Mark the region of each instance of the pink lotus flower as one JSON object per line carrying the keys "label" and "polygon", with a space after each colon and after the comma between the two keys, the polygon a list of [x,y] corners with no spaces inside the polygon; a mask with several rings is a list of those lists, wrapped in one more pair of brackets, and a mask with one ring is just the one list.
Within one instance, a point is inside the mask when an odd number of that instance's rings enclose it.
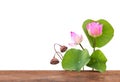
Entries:
{"label": "pink lotus flower", "polygon": [[97,22],[92,22],[90,23],[86,26],[88,31],[89,35],[93,37],[97,37],[101,35],[102,35],[102,24],[100,24]]}
{"label": "pink lotus flower", "polygon": [[73,43],[68,44],[72,46],[74,45],[78,45],[82,42],[83,38],[83,36],[81,34],[80,36],[74,32],[71,32],[71,37],[73,41]]}

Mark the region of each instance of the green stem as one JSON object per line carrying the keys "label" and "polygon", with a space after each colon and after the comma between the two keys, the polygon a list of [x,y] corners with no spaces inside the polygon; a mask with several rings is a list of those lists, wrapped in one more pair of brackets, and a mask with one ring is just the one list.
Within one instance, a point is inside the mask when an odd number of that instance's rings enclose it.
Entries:
{"label": "green stem", "polygon": [[82,49],[84,50],[83,46],[80,44],[79,44]]}
{"label": "green stem", "polygon": [[[93,43],[93,52],[95,52],[96,42],[96,38],[94,38]],[[92,71],[94,71],[94,68],[92,68]]]}
{"label": "green stem", "polygon": [[84,70],[84,65],[83,67],[83,72]]}
{"label": "green stem", "polygon": [[[83,46],[80,44],[79,44],[82,49],[83,50],[84,50]],[[84,70],[84,65],[83,67],[83,72]]]}
{"label": "green stem", "polygon": [[93,43],[93,52],[95,52],[96,42],[96,38],[94,38]]}

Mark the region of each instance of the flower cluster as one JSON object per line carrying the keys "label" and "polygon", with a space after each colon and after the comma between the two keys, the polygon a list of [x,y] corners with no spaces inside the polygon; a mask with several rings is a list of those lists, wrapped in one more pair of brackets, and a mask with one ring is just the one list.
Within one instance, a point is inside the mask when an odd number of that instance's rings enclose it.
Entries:
{"label": "flower cluster", "polygon": [[[100,72],[102,72],[106,71],[106,67],[107,67],[106,65],[107,59],[104,54],[99,48],[103,47],[105,45],[111,40],[114,35],[114,30],[112,26],[107,21],[103,19],[97,20],[99,21],[95,21],[90,19],[89,19],[85,21],[84,22],[82,26],[83,30],[85,33],[92,48],[93,48],[93,52],[90,54],[88,50],[81,45],[82,40],[83,42],[83,37],[82,35],[78,35],[78,34],[74,32],[70,32],[71,34],[71,38],[73,41],[73,43],[69,43],[69,45],[74,46],[74,45],[78,45],[82,48],[80,49],[72,48],[67,50],[67,47],[66,46],[62,46],[58,44],[57,45],[61,46],[60,47],[60,52],[56,51],[55,46],[56,44],[54,45],[55,53],[59,56],[62,61],[62,65],[63,69],[68,70],[73,70],[80,71],[82,67],[84,71],[84,69],[85,65],[92,68],[92,70],[96,70]],[[56,57],[55,59],[55,54],[54,56],[50,63],[53,64],[58,64],[59,62],[59,61]],[[62,54],[60,53],[62,53],[65,52],[63,57]],[[96,48],[97,46],[97,50]]]}

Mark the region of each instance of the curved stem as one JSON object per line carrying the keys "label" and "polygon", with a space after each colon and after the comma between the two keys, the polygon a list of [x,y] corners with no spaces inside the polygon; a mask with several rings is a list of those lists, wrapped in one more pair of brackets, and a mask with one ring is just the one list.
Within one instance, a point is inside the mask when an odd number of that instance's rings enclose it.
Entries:
{"label": "curved stem", "polygon": [[60,52],[56,52],[60,54],[62,58],[63,58],[62,54]]}
{"label": "curved stem", "polygon": [[[61,57],[62,55],[63,58],[62,54],[59,52],[57,52],[56,48],[55,47],[56,45],[61,46],[60,44],[55,43],[54,45],[54,49],[56,53],[62,61],[62,58]],[[61,56],[59,54],[57,53],[60,53],[61,54]],[[54,56],[55,58],[55,55]]]}
{"label": "curved stem", "polygon": [[55,45],[62,46],[60,44],[56,43],[55,42],[54,47]]}
{"label": "curved stem", "polygon": [[58,53],[60,52],[56,52],[53,57],[54,58],[55,58],[56,53],[61,60],[62,60],[62,58]]}

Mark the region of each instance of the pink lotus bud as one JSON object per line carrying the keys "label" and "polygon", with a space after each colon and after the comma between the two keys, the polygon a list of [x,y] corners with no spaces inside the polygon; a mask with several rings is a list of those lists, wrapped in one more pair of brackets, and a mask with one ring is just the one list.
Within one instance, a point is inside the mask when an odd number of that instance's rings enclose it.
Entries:
{"label": "pink lotus bud", "polygon": [[102,35],[102,24],[100,24],[97,22],[92,22],[88,24],[87,23],[87,27],[86,25],[88,32],[88,34],[93,37],[97,37],[101,35]]}
{"label": "pink lotus bud", "polygon": [[75,43],[70,43],[70,45],[77,45],[81,43],[83,39],[83,36],[81,34],[80,36],[74,32],[71,32],[71,37],[74,42]]}

